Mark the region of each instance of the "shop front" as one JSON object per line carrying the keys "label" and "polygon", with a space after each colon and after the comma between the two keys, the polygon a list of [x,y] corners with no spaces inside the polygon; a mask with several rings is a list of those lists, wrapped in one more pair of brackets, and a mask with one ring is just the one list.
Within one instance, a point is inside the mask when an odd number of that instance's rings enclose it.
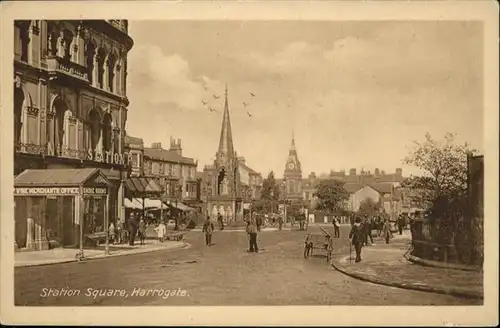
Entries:
{"label": "shop front", "polygon": [[84,168],[82,169],[28,169],[17,176],[14,181],[15,221],[15,240],[18,248],[32,250],[43,250],[58,247],[73,247],[82,246],[86,240],[85,236],[91,236],[97,233],[105,233],[109,221],[110,193],[111,183],[99,168]]}

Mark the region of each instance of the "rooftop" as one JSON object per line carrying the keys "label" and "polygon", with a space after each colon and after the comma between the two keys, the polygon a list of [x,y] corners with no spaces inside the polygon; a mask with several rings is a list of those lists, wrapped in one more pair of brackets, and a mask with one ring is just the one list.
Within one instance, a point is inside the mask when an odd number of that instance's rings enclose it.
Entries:
{"label": "rooftop", "polygon": [[144,157],[154,160],[166,162],[183,164],[192,165],[197,165],[197,162],[192,158],[185,157],[178,154],[174,151],[158,148],[144,148]]}

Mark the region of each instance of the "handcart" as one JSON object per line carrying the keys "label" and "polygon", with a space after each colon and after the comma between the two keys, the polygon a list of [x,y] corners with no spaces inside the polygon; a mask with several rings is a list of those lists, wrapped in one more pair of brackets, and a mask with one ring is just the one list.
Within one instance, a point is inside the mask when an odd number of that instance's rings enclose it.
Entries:
{"label": "handcart", "polygon": [[305,239],[304,258],[308,258],[308,257],[313,255],[313,251],[316,249],[322,250],[326,252],[326,258],[328,263],[331,260],[333,251],[333,239],[331,235],[324,229],[320,227],[322,234],[317,234],[309,233]]}

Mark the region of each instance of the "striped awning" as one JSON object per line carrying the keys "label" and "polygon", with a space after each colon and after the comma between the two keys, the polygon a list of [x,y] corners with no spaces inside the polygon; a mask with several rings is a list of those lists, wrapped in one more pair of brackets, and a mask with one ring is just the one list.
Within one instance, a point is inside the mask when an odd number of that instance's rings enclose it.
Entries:
{"label": "striped awning", "polygon": [[159,195],[162,191],[159,183],[156,179],[152,178],[138,177],[131,177],[125,181],[125,185],[128,196],[131,196],[128,198],[139,198],[146,197],[149,195]]}

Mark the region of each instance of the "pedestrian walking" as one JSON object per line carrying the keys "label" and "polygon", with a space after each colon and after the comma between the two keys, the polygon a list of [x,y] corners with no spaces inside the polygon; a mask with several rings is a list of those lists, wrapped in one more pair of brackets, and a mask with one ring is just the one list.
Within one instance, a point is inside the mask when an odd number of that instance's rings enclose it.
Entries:
{"label": "pedestrian walking", "polygon": [[146,232],[146,224],[143,218],[142,217],[139,223],[139,234],[140,244],[143,245],[145,244]]}
{"label": "pedestrian walking", "polygon": [[256,219],[257,231],[259,232],[261,231],[262,219],[260,216],[257,216]]}
{"label": "pedestrian walking", "polygon": [[397,221],[398,227],[399,236],[400,235],[402,235],[403,230],[405,222],[404,217],[400,214]]}
{"label": "pedestrian walking", "polygon": [[363,244],[364,240],[366,237],[364,230],[363,232],[363,227],[362,227],[360,218],[359,217],[354,220],[354,223],[349,234],[349,238],[351,239],[351,243],[354,247],[355,248],[356,256],[355,262],[360,262],[361,260],[361,251]]}
{"label": "pedestrian walking", "polygon": [[210,219],[210,216],[207,216],[205,223],[204,223],[202,231],[205,235],[205,241],[207,246],[211,246],[212,244],[212,234],[214,230],[214,226]]}
{"label": "pedestrian walking", "polygon": [[365,219],[363,225],[363,229],[365,233],[365,240],[364,242],[367,247],[368,245],[368,239],[370,239],[370,244],[373,244],[373,238],[371,233],[372,231],[371,227],[371,223],[369,219],[365,216]]}
{"label": "pedestrian walking", "polygon": [[247,222],[247,226],[246,230],[249,236],[249,252],[253,252],[258,253],[257,236],[258,231],[257,230],[257,226],[254,218],[252,218]]}
{"label": "pedestrian walking", "polygon": [[109,236],[109,242],[112,244],[116,243],[115,242],[115,226],[112,220],[111,222],[108,230]]}
{"label": "pedestrian walking", "polygon": [[389,240],[390,240],[392,234],[391,233],[390,224],[388,220],[389,219],[385,219],[382,230],[383,234],[386,244],[389,244]]}
{"label": "pedestrian walking", "polygon": [[337,217],[335,215],[333,219],[334,231],[334,237],[336,238],[340,238],[340,230],[339,221]]}
{"label": "pedestrian walking", "polygon": [[166,226],[163,219],[161,219],[159,224],[155,229],[155,230],[157,233],[157,237],[159,242],[163,244],[164,240],[167,230]]}
{"label": "pedestrian walking", "polygon": [[222,215],[219,212],[217,216],[218,220],[219,226],[220,231],[224,230],[224,223]]}
{"label": "pedestrian walking", "polygon": [[131,214],[127,223],[127,226],[129,234],[129,244],[130,246],[134,246],[134,244],[135,238],[137,233],[138,225],[137,219],[134,213],[131,213]]}
{"label": "pedestrian walking", "polygon": [[280,231],[282,230],[283,222],[284,221],[282,216],[279,216],[278,221],[279,231]]}

